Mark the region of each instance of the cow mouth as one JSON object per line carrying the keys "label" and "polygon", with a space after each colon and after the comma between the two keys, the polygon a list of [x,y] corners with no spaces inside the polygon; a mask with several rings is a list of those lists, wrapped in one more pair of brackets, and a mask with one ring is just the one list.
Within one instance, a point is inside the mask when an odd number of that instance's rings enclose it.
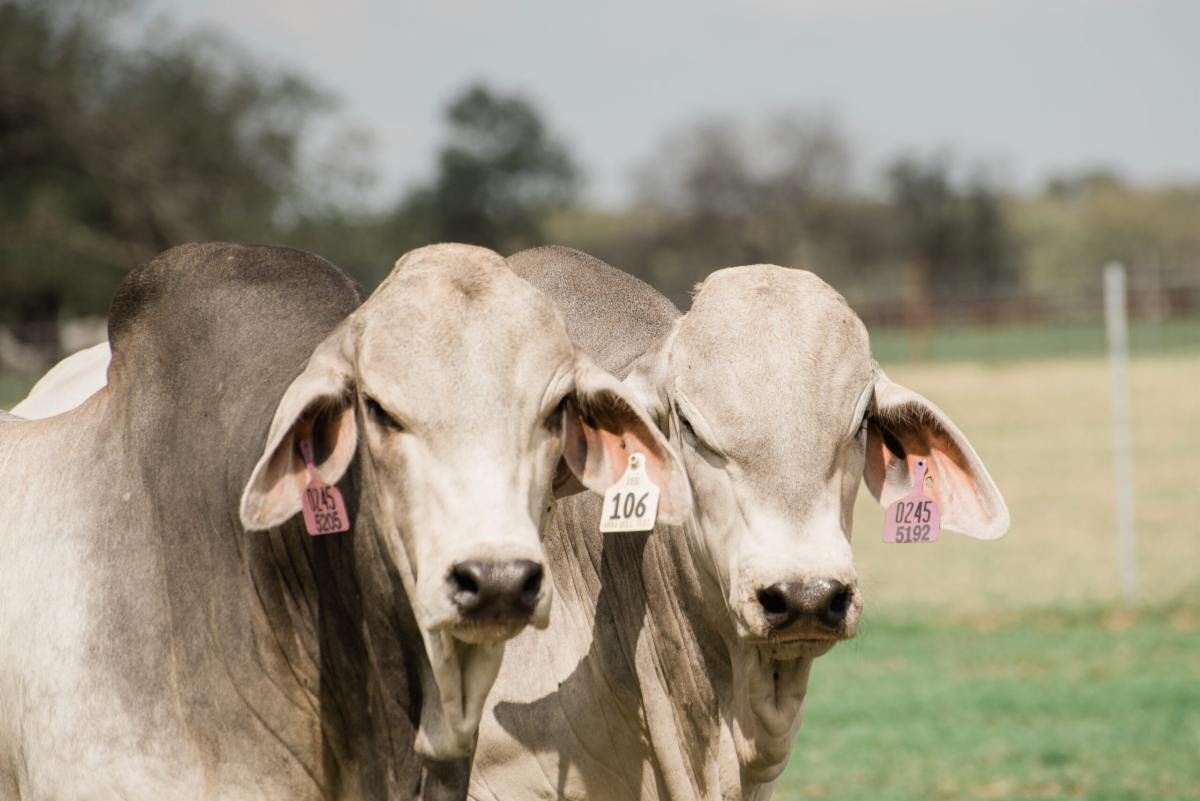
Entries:
{"label": "cow mouth", "polygon": [[767,626],[757,625],[752,629],[748,626],[743,627],[740,639],[745,646],[757,649],[767,649],[783,655],[777,658],[788,659],[823,655],[839,642],[852,639],[857,635],[857,625],[841,627],[837,629],[806,626],[780,630],[772,630]]}
{"label": "cow mouth", "polygon": [[494,644],[510,639],[520,633],[530,621],[526,620],[513,621],[493,620],[471,620],[467,619],[457,621],[446,627],[447,633],[455,639],[466,644],[474,645],[485,644]]}
{"label": "cow mouth", "polygon": [[800,637],[771,637],[757,644],[761,652],[773,661],[793,661],[799,659],[814,659],[829,652],[843,638],[827,637],[806,638]]}
{"label": "cow mouth", "polygon": [[766,658],[776,661],[789,661],[797,659],[814,659],[829,652],[837,643],[854,638],[857,633],[857,625],[834,630],[824,628],[800,627],[778,631],[769,630],[765,633],[753,632],[742,637],[743,644],[758,651]]}

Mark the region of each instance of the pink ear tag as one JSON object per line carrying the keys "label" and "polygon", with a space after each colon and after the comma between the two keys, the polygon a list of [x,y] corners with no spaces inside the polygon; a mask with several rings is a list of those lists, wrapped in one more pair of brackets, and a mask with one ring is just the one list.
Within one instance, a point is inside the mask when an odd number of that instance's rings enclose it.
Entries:
{"label": "pink ear tag", "polygon": [[916,471],[913,490],[907,495],[891,503],[886,509],[882,539],[884,543],[900,544],[937,541],[940,529],[940,510],[936,500],[924,493],[927,465],[924,458],[916,461]]}
{"label": "pink ear tag", "polygon": [[350,526],[348,513],[342,495],[338,489],[322,481],[316,470],[313,457],[311,440],[307,437],[300,440],[299,445],[305,461],[309,482],[302,492],[302,511],[308,533],[314,536],[347,531]]}

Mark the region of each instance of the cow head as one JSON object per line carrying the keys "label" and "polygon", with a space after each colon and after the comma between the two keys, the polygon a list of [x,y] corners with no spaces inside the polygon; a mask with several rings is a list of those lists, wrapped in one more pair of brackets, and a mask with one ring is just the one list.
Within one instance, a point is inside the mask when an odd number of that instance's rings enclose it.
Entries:
{"label": "cow head", "polygon": [[273,528],[299,512],[308,475],[298,442],[310,437],[316,471],[326,483],[335,483],[358,457],[362,481],[358,515],[378,538],[409,596],[431,665],[436,693],[427,688],[417,746],[422,754],[442,759],[469,754],[486,694],[495,678],[504,642],[527,625],[546,626],[551,598],[539,532],[556,486],[575,481],[600,493],[622,476],[629,450],[639,450],[662,489],[667,519],[681,519],[690,510],[690,493],[682,467],[668,443],[625,388],[575,349],[555,308],[545,296],[511,272],[496,253],[467,245],[436,245],[406,254],[372,296],[319,346],[278,404],[264,451],[244,491],[240,515],[247,529]]}
{"label": "cow head", "polygon": [[692,307],[658,346],[639,359],[627,381],[680,449],[695,496],[694,517],[699,536],[691,541],[701,567],[720,582],[735,675],[771,692],[749,690],[758,732],[743,732],[744,762],[781,768],[799,720],[808,663],[840,640],[855,636],[862,602],[849,541],[854,500],[861,480],[885,503],[910,492],[914,461],[926,457],[945,527],[979,538],[999,537],[1008,526],[1005,503],[967,440],[941,411],[919,395],[891,382],[872,359],[864,325],[835,291],[811,273],[771,266],[747,266],[716,271],[698,288]]}

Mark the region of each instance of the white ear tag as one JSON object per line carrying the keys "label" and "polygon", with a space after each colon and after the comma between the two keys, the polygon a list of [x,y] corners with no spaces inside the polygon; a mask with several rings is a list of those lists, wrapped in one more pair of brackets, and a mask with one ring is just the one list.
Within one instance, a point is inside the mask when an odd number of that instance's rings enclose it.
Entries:
{"label": "white ear tag", "polygon": [[646,473],[644,456],[640,453],[631,453],[626,470],[620,479],[605,492],[599,531],[603,533],[653,530],[656,521],[660,491]]}

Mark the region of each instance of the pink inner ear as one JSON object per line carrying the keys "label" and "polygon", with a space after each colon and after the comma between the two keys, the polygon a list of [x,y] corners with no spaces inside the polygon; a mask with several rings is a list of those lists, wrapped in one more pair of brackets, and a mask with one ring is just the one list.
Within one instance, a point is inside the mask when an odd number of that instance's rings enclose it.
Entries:
{"label": "pink inner ear", "polygon": [[325,436],[332,440],[329,456],[322,460],[322,479],[331,484],[335,484],[341,477],[354,457],[358,445],[357,423],[353,406],[348,404],[344,409],[338,411],[332,424],[325,427]]}
{"label": "pink inner ear", "polygon": [[[633,430],[627,429],[618,434],[602,429],[593,429],[589,435],[589,448],[595,440],[605,452],[605,461],[607,473],[604,480],[608,486],[619,480],[627,468],[629,455],[635,452],[644,454],[647,473],[655,483],[661,485],[661,481],[664,465],[652,443],[648,443]],[[584,423],[585,429],[589,427]]]}
{"label": "pink inner ear", "polygon": [[933,487],[923,487],[924,493],[934,498],[942,510],[953,518],[955,510],[961,508],[965,502],[974,507],[979,506],[979,491],[971,472],[962,466],[963,456],[952,440],[939,430],[921,423],[915,426],[900,424],[889,429],[905,453],[904,464],[887,448],[881,437],[872,430],[869,435],[864,477],[869,488],[884,506],[906,495],[912,490],[911,483],[916,473],[916,461],[923,458],[928,462],[927,479],[932,477]]}
{"label": "pink inner ear", "polygon": [[290,517],[299,507],[298,500],[307,482],[304,462],[298,458],[294,431],[289,431],[276,448],[265,468],[254,482],[253,506],[250,510],[252,518],[258,521],[267,521]]}
{"label": "pink inner ear", "polygon": [[974,509],[980,507],[980,494],[974,478],[957,446],[941,431],[934,427],[907,432],[900,438],[906,452],[909,474],[915,475],[915,461],[923,456],[929,464],[926,483],[932,478],[932,487],[926,486],[923,491],[935,499],[945,514],[953,520],[963,509]]}
{"label": "pink inner ear", "polygon": [[584,485],[600,493],[619,480],[627,465],[628,451],[623,436],[625,432],[614,432],[598,426],[585,419],[576,409],[568,423],[568,440],[564,452],[568,462]]}
{"label": "pink inner ear", "polygon": [[357,444],[357,433],[353,407],[348,406],[327,414],[314,414],[307,410],[282,437],[265,468],[253,483],[252,517],[262,521],[287,519],[300,510],[302,494],[309,481],[307,468],[298,446],[299,439],[306,437],[313,439],[318,471],[322,480],[331,485],[336,483],[353,458]]}
{"label": "pink inner ear", "polygon": [[693,505],[687,479],[664,437],[634,410],[631,404],[614,391],[598,391],[585,396],[582,409],[577,396],[567,407],[563,456],[571,470],[588,489],[602,494],[618,481],[627,469],[629,456],[635,452],[643,454],[646,474],[660,488],[658,518],[669,524],[678,524],[684,520]]}
{"label": "pink inner ear", "polygon": [[664,457],[657,444],[633,413],[607,415],[603,421],[588,421],[573,403],[568,411],[564,457],[583,484],[600,493],[618,481],[627,468],[629,455],[635,451],[644,454],[647,473],[659,488],[665,488],[671,477],[672,466]]}

